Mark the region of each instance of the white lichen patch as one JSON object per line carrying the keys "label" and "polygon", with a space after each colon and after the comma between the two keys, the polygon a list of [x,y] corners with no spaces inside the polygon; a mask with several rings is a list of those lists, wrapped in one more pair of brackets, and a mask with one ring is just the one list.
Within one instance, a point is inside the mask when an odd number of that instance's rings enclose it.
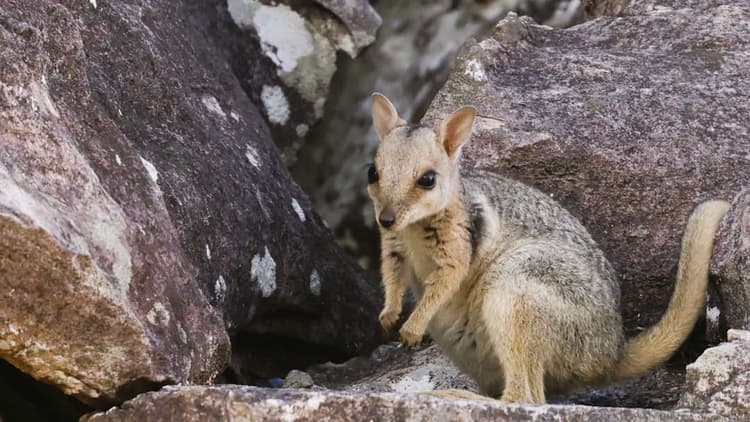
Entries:
{"label": "white lichen patch", "polygon": [[313,107],[315,118],[320,118],[323,114],[324,111],[326,99],[325,96],[318,98],[314,101]]}
{"label": "white lichen patch", "polygon": [[150,178],[154,183],[158,183],[158,172],[154,165],[150,162],[142,157],[140,157],[140,159]]}
{"label": "white lichen patch", "polygon": [[313,270],[310,276],[309,287],[311,292],[316,296],[320,296],[321,292],[321,279],[319,274],[317,270]]}
{"label": "white lichen patch", "polygon": [[122,226],[114,225],[111,219],[103,219],[97,218],[91,220],[91,238],[95,240],[97,245],[106,245],[106,249],[113,259],[111,265],[112,271],[119,281],[123,283],[123,287],[127,288],[132,277],[132,264],[130,250],[124,240],[125,234]]}
{"label": "white lichen patch", "polygon": [[260,160],[259,156],[257,152],[252,146],[248,145],[246,145],[246,149],[245,156],[250,163],[256,168],[260,168]]}
{"label": "white lichen patch", "polygon": [[116,163],[120,166],[122,166],[122,162],[120,157],[119,154],[115,154],[115,159]]}
{"label": "white lichen patch", "polygon": [[271,255],[268,247],[264,247],[264,254],[262,257],[258,254],[254,255],[251,261],[251,280],[255,282],[260,288],[262,297],[269,297],[276,289],[276,264]]}
{"label": "white lichen patch", "polygon": [[482,64],[479,60],[472,58],[465,62],[464,74],[478,82],[487,82],[487,77]]}
{"label": "white lichen patch", "polygon": [[220,304],[224,302],[226,296],[226,292],[227,288],[225,280],[221,274],[215,282],[214,289],[214,294],[216,302]]}
{"label": "white lichen patch", "polygon": [[32,110],[39,112],[46,116],[57,118],[61,117],[60,116],[50,96],[49,91],[44,81],[40,82],[33,81],[29,86],[28,94],[31,100],[31,104]]}
{"label": "white lichen patch", "polygon": [[226,114],[222,109],[218,101],[215,97],[208,95],[202,97],[201,101],[208,111],[222,118],[226,119]]}
{"label": "white lichen patch", "polygon": [[712,306],[707,308],[706,313],[706,317],[708,321],[712,324],[718,324],[720,315],[720,310],[717,306]]}
{"label": "white lichen patch", "polygon": [[288,6],[284,4],[267,5],[257,0],[228,0],[228,9],[233,20],[241,27],[252,28],[258,35],[263,53],[277,65],[277,73],[287,87],[292,88],[308,102],[313,104],[316,116],[321,116],[322,109],[317,102],[326,98],[330,80],[336,69],[336,59],[335,50],[337,46],[346,50],[349,46],[347,41],[335,40],[330,39],[330,33],[316,29],[316,27]]}
{"label": "white lichen patch", "polygon": [[296,12],[286,5],[282,4],[274,5],[266,5],[256,0],[228,0],[228,8],[231,18],[241,27],[253,27],[257,33],[264,53],[285,72],[291,72],[296,68],[300,59],[313,53],[313,39],[304,19]]}
{"label": "white lichen patch", "polygon": [[309,126],[305,124],[298,124],[295,129],[298,136],[303,137],[307,134],[309,130]]}
{"label": "white lichen patch", "polygon": [[411,393],[429,391],[434,390],[435,387],[433,382],[431,381],[429,373],[417,373],[421,371],[415,371],[408,374],[396,382],[391,383],[390,386],[393,391],[399,393]]}
{"label": "white lichen patch", "polygon": [[291,205],[293,209],[297,215],[300,220],[300,221],[305,222],[306,220],[306,216],[304,211],[298,202],[295,198],[292,198],[291,203]]}
{"label": "white lichen patch", "polygon": [[183,344],[187,344],[187,340],[188,340],[186,331],[184,330],[183,326],[179,323],[177,324],[178,334],[180,339]]}
{"label": "white lichen patch", "polygon": [[289,108],[289,104],[285,95],[281,87],[264,85],[261,92],[261,99],[266,110],[267,116],[270,122],[276,124],[283,125],[288,121],[290,112]]}
{"label": "white lichen patch", "polygon": [[147,321],[153,325],[161,326],[166,327],[169,323],[170,319],[170,315],[164,306],[161,302],[156,302],[152,308],[147,314],[146,317]]}

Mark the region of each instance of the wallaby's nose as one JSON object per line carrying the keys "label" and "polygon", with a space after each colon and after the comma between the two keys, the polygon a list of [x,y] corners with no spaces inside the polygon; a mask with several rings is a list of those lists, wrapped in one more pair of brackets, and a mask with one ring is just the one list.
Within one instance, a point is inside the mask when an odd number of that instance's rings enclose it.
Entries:
{"label": "wallaby's nose", "polygon": [[392,227],[395,222],[395,216],[393,211],[389,209],[387,209],[382,212],[381,213],[378,219],[378,220],[382,227],[387,228],[385,229]]}

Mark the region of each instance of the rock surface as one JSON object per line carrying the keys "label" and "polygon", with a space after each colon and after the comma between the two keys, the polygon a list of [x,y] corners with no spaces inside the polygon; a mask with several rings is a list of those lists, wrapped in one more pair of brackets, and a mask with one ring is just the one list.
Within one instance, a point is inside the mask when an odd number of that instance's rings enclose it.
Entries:
{"label": "rock surface", "polygon": [[369,357],[356,357],[346,362],[338,364],[327,363],[307,368],[316,385],[332,389],[355,392],[387,392],[410,393],[439,389],[462,389],[477,392],[477,386],[469,376],[460,372],[436,346],[421,347],[415,350],[401,346],[397,343],[387,343],[376,348]]}
{"label": "rock surface", "polygon": [[427,3],[420,1],[380,1],[376,3],[377,11],[384,18],[376,41],[355,60],[340,57],[323,118],[306,139],[292,169],[293,176],[310,195],[315,207],[333,229],[340,243],[352,254],[361,258],[360,263],[369,268],[375,267],[378,247],[369,200],[366,193],[364,166],[372,159],[377,143],[371,120],[371,92],[378,91],[385,93],[397,107],[402,117],[410,121],[418,120],[423,114],[435,93],[445,83],[459,47],[469,38],[488,29],[509,10],[520,9],[554,25],[568,25],[576,19],[579,4],[577,0],[558,2],[551,0],[454,1],[442,0]]}
{"label": "rock surface", "polygon": [[376,319],[380,298],[376,284],[365,279],[360,269],[337,249],[330,234],[284,169],[261,113],[248,99],[219,48],[205,35],[217,11],[209,4],[153,0],[126,2],[5,0],[0,5],[0,343],[0,358],[38,379],[95,406],[106,406],[167,383],[210,383],[229,361],[229,342],[225,325],[240,349],[232,358],[248,370],[285,372],[291,367],[350,356],[377,342],[380,330]]}
{"label": "rock surface", "polygon": [[735,197],[731,207],[720,228],[715,247],[711,271],[716,282],[721,313],[716,310],[710,314],[719,317],[721,327],[743,329],[750,329],[750,190],[746,189]]}
{"label": "rock surface", "polygon": [[[511,405],[496,401],[453,400],[414,393],[441,388],[473,388],[465,384],[433,346],[416,351],[385,345],[377,349],[369,361],[357,358],[344,365],[323,365],[311,369],[314,378],[325,383],[349,384],[345,391],[329,391],[316,387],[315,391],[287,389],[266,389],[229,385],[213,387],[166,387],[157,392],[144,394],[118,408],[85,417],[84,421],[118,421],[159,420],[168,417],[186,421],[215,419],[270,420],[347,420],[472,421],[477,420],[582,421],[592,420],[603,421],[644,420],[665,421],[746,420],[749,416],[750,386],[750,331],[731,330],[728,335],[730,342],[709,349],[689,368],[687,388],[677,407],[666,410],[614,407],[593,407],[569,404],[563,405]],[[361,374],[374,371],[378,374],[355,380]],[[329,379],[325,377],[340,375],[344,378]]]}
{"label": "rock surface", "polygon": [[648,409],[604,408],[581,406],[542,405],[534,406],[509,405],[501,402],[442,399],[425,395],[385,393],[308,392],[297,390],[274,390],[230,385],[217,387],[166,387],[158,392],[144,394],[116,409],[82,418],[87,422],[161,420],[166,418],[184,421],[227,420],[346,421],[358,420],[387,421],[589,421],[704,421],[707,417],[696,412],[668,412]]}
{"label": "rock surface", "polygon": [[730,200],[747,182],[750,171],[750,130],[746,122],[750,112],[750,22],[750,4],[743,0],[696,1],[677,9],[658,1],[641,0],[625,8],[622,17],[603,17],[564,30],[538,26],[526,18],[506,17],[489,37],[465,47],[447,84],[437,95],[423,122],[434,123],[463,104],[475,105],[479,115],[472,140],[464,152],[464,167],[485,167],[531,184],[554,197],[583,221],[621,276],[625,325],[631,333],[656,322],[667,305],[676,270],[680,239],[689,213],[698,202],[714,198]]}
{"label": "rock surface", "polygon": [[738,330],[728,330],[728,342],[706,350],[697,361],[687,367],[687,390],[680,402],[680,407],[687,408],[702,412],[709,412],[736,420],[750,420],[750,331]]}
{"label": "rock surface", "polygon": [[[460,372],[436,346],[421,347],[415,350],[398,346],[394,342],[377,347],[369,357],[357,357],[340,364],[327,363],[307,368],[318,387],[354,392],[375,393],[387,392],[416,393],[430,390],[451,389],[459,389],[478,392],[477,386],[469,376]],[[684,389],[684,367],[666,366],[640,378],[606,386],[579,391],[565,396],[548,397],[548,402],[559,404],[579,404],[595,406],[671,409],[677,404]]]}

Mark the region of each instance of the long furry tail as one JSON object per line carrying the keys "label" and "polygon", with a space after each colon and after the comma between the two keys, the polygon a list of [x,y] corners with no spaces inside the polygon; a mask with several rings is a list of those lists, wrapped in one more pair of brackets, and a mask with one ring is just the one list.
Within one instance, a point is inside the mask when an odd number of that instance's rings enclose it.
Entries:
{"label": "long furry tail", "polygon": [[729,202],[717,200],[704,202],[696,208],[689,218],[682,241],[682,247],[674,293],[665,314],[659,322],[626,343],[623,356],[616,365],[614,373],[615,380],[639,376],[668,360],[689,335],[696,321],[703,313],[707,291],[709,267],[713,249],[714,239],[720,223],[730,206]]}

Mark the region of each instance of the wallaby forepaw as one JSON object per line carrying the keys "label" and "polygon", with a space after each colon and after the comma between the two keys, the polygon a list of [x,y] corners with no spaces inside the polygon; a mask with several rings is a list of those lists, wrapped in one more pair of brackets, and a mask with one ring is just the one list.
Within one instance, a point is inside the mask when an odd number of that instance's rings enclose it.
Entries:
{"label": "wallaby forepaw", "polygon": [[402,343],[407,346],[415,346],[422,342],[425,333],[424,330],[415,330],[407,323],[401,328],[399,332],[401,339]]}
{"label": "wallaby forepaw", "polygon": [[379,316],[379,320],[381,325],[383,329],[386,333],[390,331],[397,321],[399,317],[399,312],[392,310],[384,309]]}

